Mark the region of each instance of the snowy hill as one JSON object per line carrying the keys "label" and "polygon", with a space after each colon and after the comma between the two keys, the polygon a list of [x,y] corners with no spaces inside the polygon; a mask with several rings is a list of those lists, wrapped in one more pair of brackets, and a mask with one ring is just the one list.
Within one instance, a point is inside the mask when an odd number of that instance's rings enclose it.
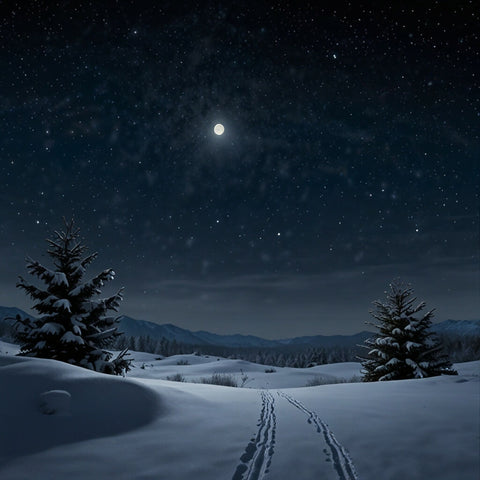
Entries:
{"label": "snowy hill", "polygon": [[227,359],[215,356],[179,355],[168,357],[162,359],[155,355],[138,352],[130,352],[134,359],[133,366],[129,376],[140,378],[160,379],[181,378],[183,382],[200,383],[214,374],[225,376],[239,386],[243,385],[249,388],[281,388],[304,387],[315,384],[330,384],[359,381],[361,365],[355,362],[323,365],[307,368],[273,367],[236,359]]}
{"label": "snowy hill", "polygon": [[[479,361],[455,365],[460,375],[417,380],[329,385],[303,388],[310,369],[280,369],[265,374],[265,366],[214,357],[182,356],[163,359],[140,352],[134,352],[135,368],[126,378],[108,376],[51,360],[14,357],[0,354],[0,383],[5,394],[0,396],[0,476],[4,480],[37,479],[82,480],[86,478],[127,480],[136,479],[175,480],[248,479],[303,480],[326,478],[334,480],[354,480],[375,478],[421,480],[476,480],[479,476],[478,437],[480,390]],[[270,377],[270,387],[252,383],[240,388],[166,381],[161,376],[181,370],[190,379],[222,372],[238,375],[239,367],[251,377]],[[345,379],[359,369],[357,364],[315,366],[317,376]],[[0,353],[13,347],[0,343]]]}

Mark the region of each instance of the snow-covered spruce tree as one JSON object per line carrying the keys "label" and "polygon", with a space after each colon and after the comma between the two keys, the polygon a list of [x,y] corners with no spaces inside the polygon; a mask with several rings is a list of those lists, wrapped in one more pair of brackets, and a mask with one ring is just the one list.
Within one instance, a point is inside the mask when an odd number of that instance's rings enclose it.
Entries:
{"label": "snow-covered spruce tree", "polygon": [[375,310],[370,313],[380,324],[367,322],[378,329],[378,333],[372,338],[366,340],[364,347],[369,350],[367,357],[362,357],[363,375],[363,382],[419,378],[434,376],[442,374],[457,374],[446,355],[442,354],[442,346],[430,330],[433,310],[426,313],[420,313],[425,307],[424,301],[416,305],[416,298],[412,297],[413,288],[398,281],[394,281],[390,286],[390,291],[386,296],[386,302],[374,301]]}
{"label": "snow-covered spruce tree", "polygon": [[41,315],[37,319],[17,317],[15,337],[22,347],[19,355],[54,359],[108,374],[121,374],[129,369],[130,361],[125,358],[126,349],[113,359],[111,353],[106,350],[121,333],[117,331],[118,317],[106,316],[108,311],[116,311],[122,298],[122,289],[109,298],[92,298],[100,293],[105,281],[113,280],[115,272],[108,268],[92,279],[81,282],[87,268],[97,256],[97,252],[83,257],[86,248],[79,240],[79,232],[73,221],[65,222],[65,231],[55,232],[55,238],[47,240],[50,247],[47,252],[53,260],[54,269],[50,270],[36,261],[27,258],[27,271],[44,282],[46,289],[37,288],[20,277],[16,287],[23,289],[36,303],[31,307]]}

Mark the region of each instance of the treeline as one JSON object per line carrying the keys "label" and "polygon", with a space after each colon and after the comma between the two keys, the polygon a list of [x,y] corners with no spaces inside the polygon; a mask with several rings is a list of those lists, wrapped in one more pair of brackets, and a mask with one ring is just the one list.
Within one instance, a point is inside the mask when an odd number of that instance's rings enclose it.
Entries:
{"label": "treeline", "polygon": [[360,352],[360,347],[335,346],[326,348],[302,345],[264,348],[252,347],[230,347],[210,345],[195,345],[179,343],[175,340],[170,341],[165,338],[158,340],[145,335],[139,337],[119,337],[113,347],[119,350],[126,348],[130,350],[147,352],[165,356],[195,353],[233,359],[239,359],[260,364],[282,367],[304,368],[313,365],[354,361],[358,361],[357,356]]}
{"label": "treeline", "polygon": [[[284,367],[304,368],[315,365],[354,361],[358,361],[358,355],[365,355],[365,350],[360,346],[344,346],[318,347],[303,345],[261,348],[257,347],[230,347],[210,345],[196,345],[186,344],[164,338],[155,339],[148,336],[132,337],[121,336],[117,339],[114,348],[120,350],[126,348],[130,350],[147,352],[165,356],[196,353],[203,355],[208,355],[234,359],[240,359],[265,365]],[[445,351],[449,356],[452,362],[466,362],[480,359],[480,336],[464,336],[449,334],[439,336]]]}
{"label": "treeline", "polygon": [[147,352],[165,356],[196,353],[203,355],[208,355],[234,359],[240,359],[260,364],[284,367],[304,368],[313,365],[319,364],[355,361],[359,348],[338,346],[326,348],[307,346],[290,346],[265,348],[251,347],[230,347],[210,345],[195,345],[179,343],[175,340],[170,341],[164,338],[159,340],[147,336],[119,338],[115,345],[116,349],[128,348],[130,350]]}
{"label": "treeline", "polygon": [[445,351],[449,356],[451,362],[456,363],[480,360],[480,335],[474,336],[464,336],[452,334],[439,334],[437,335],[441,342]]}
{"label": "treeline", "polygon": [[[132,337],[120,336],[115,341],[113,348],[119,350],[126,348],[136,351],[142,351],[165,356],[169,356],[196,352],[203,355],[219,356],[225,358],[240,359],[261,364],[281,367],[285,366],[303,368],[313,365],[354,361],[358,361],[357,355],[364,355],[365,351],[360,347],[333,346],[329,347],[315,347],[302,345],[267,348],[234,348],[219,346],[192,345],[180,343],[174,340],[156,339],[148,336]],[[480,336],[462,336],[449,333],[438,335],[450,360],[455,363],[480,360]],[[0,339],[14,343],[14,328],[8,321],[0,321]]]}
{"label": "treeline", "polygon": [[14,341],[14,328],[12,324],[5,320],[1,321],[0,322],[0,340],[2,340],[6,342],[13,343]]}

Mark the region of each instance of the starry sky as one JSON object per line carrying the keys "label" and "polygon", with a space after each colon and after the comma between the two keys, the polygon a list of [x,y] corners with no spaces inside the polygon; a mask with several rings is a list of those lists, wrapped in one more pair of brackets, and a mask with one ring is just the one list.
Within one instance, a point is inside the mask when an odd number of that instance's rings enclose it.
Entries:
{"label": "starry sky", "polygon": [[[18,274],[25,275],[25,255],[49,265],[45,242],[66,218],[74,217],[88,248],[100,253],[88,274],[113,266],[118,276],[103,293],[126,287],[120,314],[195,330],[250,334],[273,338],[318,334],[349,334],[364,330],[373,301],[383,297],[389,283],[396,277],[411,283],[418,297],[436,310],[436,320],[479,318],[479,100],[478,11],[472,2],[337,2],[331,7],[322,7],[326,2],[250,1],[154,1],[2,2],[0,9],[0,305],[29,309],[31,302],[15,285]],[[212,131],[217,122],[226,130],[220,137]]]}

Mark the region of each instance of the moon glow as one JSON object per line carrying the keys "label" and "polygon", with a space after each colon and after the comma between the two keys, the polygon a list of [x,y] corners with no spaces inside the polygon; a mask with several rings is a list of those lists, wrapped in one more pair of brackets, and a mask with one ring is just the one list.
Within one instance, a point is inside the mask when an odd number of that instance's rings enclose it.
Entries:
{"label": "moon glow", "polygon": [[222,135],[224,132],[224,126],[221,124],[216,124],[214,127],[214,133],[217,135]]}

